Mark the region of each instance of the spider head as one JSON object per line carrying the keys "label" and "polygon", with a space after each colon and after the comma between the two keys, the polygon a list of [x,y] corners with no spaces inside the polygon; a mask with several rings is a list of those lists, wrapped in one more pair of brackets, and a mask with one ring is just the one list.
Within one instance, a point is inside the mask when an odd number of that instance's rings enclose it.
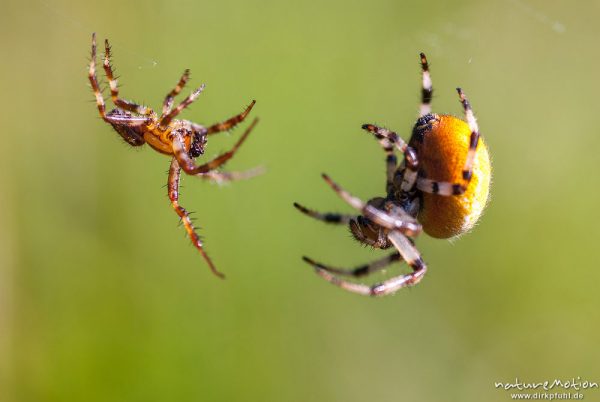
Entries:
{"label": "spider head", "polygon": [[189,153],[190,157],[195,158],[203,154],[205,146],[207,141],[206,129],[194,131],[192,133],[190,148]]}
{"label": "spider head", "polygon": [[422,143],[426,133],[432,130],[432,127],[436,122],[440,118],[436,115],[431,113],[423,116],[418,119],[414,126],[411,141],[413,140]]}

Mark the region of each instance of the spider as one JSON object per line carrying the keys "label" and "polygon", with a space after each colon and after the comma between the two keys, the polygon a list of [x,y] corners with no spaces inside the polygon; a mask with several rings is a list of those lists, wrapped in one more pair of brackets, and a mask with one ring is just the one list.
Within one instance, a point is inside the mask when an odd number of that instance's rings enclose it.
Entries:
{"label": "spider", "polygon": [[[420,112],[408,144],[395,132],[372,124],[365,124],[361,128],[374,135],[386,154],[386,197],[374,197],[365,203],[342,188],[325,174],[321,176],[333,190],[345,201],[360,212],[357,216],[334,213],[320,213],[294,202],[295,207],[308,216],[328,223],[348,225],[353,237],[361,243],[380,249],[396,248],[396,252],[384,258],[353,269],[336,268],[319,263],[307,257],[302,257],[322,278],[348,291],[364,295],[378,296],[391,294],[403,288],[419,283],[427,272],[427,267],[413,241],[422,231],[435,238],[454,238],[472,229],[482,213],[488,198],[491,174],[491,167],[487,148],[479,134],[479,129],[470,104],[463,91],[456,88],[464,111],[466,122],[452,115],[440,115],[431,113],[431,103],[433,91],[427,58],[421,53],[422,86]],[[390,264],[403,260],[413,269],[411,273],[396,276],[371,286],[341,279],[340,276],[359,278],[381,270]],[[404,155],[404,161],[398,166],[394,148]]]}
{"label": "spider", "polygon": [[177,107],[173,108],[174,99],[181,91],[189,79],[189,70],[186,69],[174,89],[167,94],[164,100],[160,117],[152,109],[121,98],[111,64],[111,50],[108,40],[105,40],[105,53],[103,67],[109,83],[112,100],[116,107],[107,113],[103,96],[96,77],[96,38],[94,33],[92,38],[91,61],[89,67],[89,78],[100,116],[106,122],[131,146],[141,146],[146,143],[153,149],[163,154],[172,156],[168,176],[168,195],[172,206],[181,220],[190,239],[207,263],[211,271],[220,278],[224,278],[223,274],[217,270],[214,264],[204,249],[202,241],[196,232],[188,213],[179,203],[179,185],[181,169],[187,174],[203,179],[222,182],[248,178],[259,174],[259,168],[243,172],[223,172],[215,170],[231,158],[246,139],[259,120],[257,118],[252,122],[232,149],[201,165],[196,165],[194,159],[204,153],[208,136],[231,129],[244,120],[255,104],[254,99],[243,112],[222,122],[206,127],[187,120],[175,119],[183,110],[198,98],[204,88],[204,84],[190,94]]}

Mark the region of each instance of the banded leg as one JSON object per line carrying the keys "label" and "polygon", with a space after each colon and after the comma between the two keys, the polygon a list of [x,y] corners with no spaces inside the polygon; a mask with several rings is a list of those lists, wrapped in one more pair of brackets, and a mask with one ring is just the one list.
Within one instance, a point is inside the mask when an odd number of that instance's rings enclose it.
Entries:
{"label": "banded leg", "polygon": [[446,196],[459,195],[463,194],[472,178],[472,171],[480,136],[478,125],[474,116],[470,103],[461,88],[456,88],[464,109],[464,114],[471,131],[467,156],[462,172],[462,177],[464,181],[460,183],[440,182],[428,179],[419,178],[417,182],[417,188],[422,191],[429,193],[442,195]]}
{"label": "banded leg", "polygon": [[370,124],[364,124],[362,128],[371,133],[378,139],[381,146],[386,154],[386,192],[390,192],[393,187],[393,182],[394,174],[397,168],[397,158],[393,151],[393,146],[394,146],[404,153],[407,146],[405,142],[396,133],[385,128]]}
{"label": "banded leg", "polygon": [[173,119],[184,109],[196,100],[203,91],[206,85],[202,84],[201,86],[194,91],[187,97],[174,109],[165,115],[163,115],[159,121],[159,124],[164,127],[168,126]]}
{"label": "banded leg", "polygon": [[173,139],[173,148],[174,154],[181,168],[188,174],[195,175],[208,172],[217,168],[233,157],[233,156],[259,121],[257,117],[250,125],[238,141],[231,150],[202,165],[196,165],[193,159],[189,155],[185,148],[183,139],[178,136]]}
{"label": "banded leg", "polygon": [[468,183],[472,177],[472,170],[480,137],[478,125],[473,113],[470,103],[461,88],[457,88],[461,103],[462,103],[466,120],[471,130],[469,148],[465,165],[462,172],[463,178]]}
{"label": "banded leg", "polygon": [[170,165],[168,183],[168,193],[172,206],[177,214],[180,218],[186,230],[191,241],[201,254],[214,274],[220,278],[224,278],[224,275],[218,271],[206,252],[203,247],[202,241],[197,234],[187,211],[179,205],[179,189],[180,173],[181,169],[175,157],[173,158]]}
{"label": "banded leg", "polygon": [[409,236],[416,236],[421,232],[422,228],[420,224],[414,218],[407,215],[400,218],[399,217],[390,215],[370,205],[365,203],[358,198],[353,196],[334,182],[325,173],[321,176],[339,196],[350,205],[361,212],[365,216],[377,224],[389,229],[399,230]]}
{"label": "banded leg", "polygon": [[385,269],[389,265],[397,261],[401,261],[402,259],[399,253],[397,252],[376,261],[350,269],[333,267],[322,264],[313,260],[305,256],[301,258],[316,269],[324,270],[330,273],[346,276],[357,277],[355,278],[366,276],[378,271]]}
{"label": "banded leg", "polygon": [[246,108],[243,112],[222,122],[214,124],[207,129],[207,134],[213,134],[221,132],[230,130],[245,119],[255,105],[256,101],[252,99],[252,102]]}
{"label": "banded leg", "polygon": [[111,54],[111,48],[107,39],[105,41],[105,54],[103,66],[109,83],[112,101],[118,107],[124,110],[145,116],[149,116],[152,114],[152,110],[144,106],[119,98],[118,83],[114,76],[110,60]]}
{"label": "banded leg", "polygon": [[420,58],[422,74],[422,91],[421,95],[420,116],[421,117],[431,113],[431,104],[433,93],[432,82],[429,70],[429,67],[427,59],[424,53],[420,53]]}
{"label": "banded leg", "polygon": [[336,213],[320,213],[316,211],[307,208],[295,202],[294,207],[304,214],[313,218],[327,223],[338,224],[348,224],[352,218],[355,218],[355,216]]}
{"label": "banded leg", "polygon": [[96,36],[93,32],[92,37],[91,59],[88,72],[88,77],[93,91],[95,96],[98,110],[101,117],[106,121],[107,118],[105,105],[102,93],[99,86],[96,75]]}
{"label": "banded leg", "polygon": [[173,103],[174,99],[181,91],[186,84],[189,79],[190,71],[189,69],[186,69],[177,84],[167,95],[164,100],[162,110],[161,117],[162,117],[170,113]]}
{"label": "banded leg", "polygon": [[419,161],[418,160],[416,151],[412,147],[407,147],[405,154],[405,169],[398,169],[395,174],[402,174],[402,179],[400,187],[403,192],[409,192],[413,190],[416,182],[417,181]]}
{"label": "banded leg", "polygon": [[414,285],[420,282],[427,270],[426,266],[415,247],[411,243],[409,239],[397,231],[391,231],[388,235],[390,240],[398,250],[399,254],[408,264],[413,270],[413,272],[394,277],[379,283],[370,286],[351,282],[342,279],[332,274],[329,270],[311,263],[315,269],[316,273],[329,282],[345,290],[363,295],[372,296],[381,296],[391,294],[403,288]]}
{"label": "banded leg", "polygon": [[417,178],[417,188],[421,191],[432,194],[438,194],[444,196],[455,196],[463,194],[466,190],[466,186],[462,184],[456,183],[434,181],[434,180],[422,178]]}
{"label": "banded leg", "polygon": [[[364,124],[361,128],[371,133],[379,140],[381,145],[385,150],[387,144],[393,144],[400,152],[404,153],[407,147],[406,142],[396,133],[386,128],[377,126],[372,124]],[[387,143],[382,141],[386,141],[387,139]]]}

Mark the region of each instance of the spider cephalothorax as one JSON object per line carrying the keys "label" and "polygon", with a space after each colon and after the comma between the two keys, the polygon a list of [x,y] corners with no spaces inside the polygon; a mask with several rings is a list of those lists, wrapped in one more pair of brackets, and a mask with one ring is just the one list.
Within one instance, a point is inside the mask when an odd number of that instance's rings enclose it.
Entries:
{"label": "spider cephalothorax", "polygon": [[216,170],[233,156],[255,126],[258,120],[254,120],[231,150],[201,165],[196,165],[194,159],[204,153],[208,136],[231,129],[246,118],[254,105],[254,101],[241,113],[223,122],[206,127],[187,120],[175,119],[185,108],[195,101],[204,89],[204,85],[194,91],[177,106],[173,108],[174,99],[181,91],[189,79],[189,70],[185,70],[176,87],[168,93],[163,103],[160,117],[150,108],[120,98],[116,79],[114,78],[110,59],[111,55],[109,43],[105,40],[105,53],[103,65],[110,87],[112,101],[117,107],[107,113],[102,93],[96,77],[96,45],[95,34],[93,34],[91,61],[89,67],[89,80],[96,98],[96,102],[101,118],[112,126],[127,143],[133,146],[141,146],[147,143],[152,148],[160,153],[172,156],[168,181],[168,194],[172,205],[182,222],[192,242],[205,259],[213,273],[220,277],[223,277],[206,253],[202,243],[193,226],[187,211],[179,205],[179,182],[181,170],[190,175],[204,179],[215,181],[229,181],[252,177],[258,173],[259,169],[242,172],[224,172]]}
{"label": "spider cephalothorax", "polygon": [[[479,218],[487,202],[491,175],[491,168],[487,148],[479,134],[479,130],[470,105],[461,88],[457,89],[467,122],[453,116],[432,114],[430,105],[433,92],[427,59],[421,53],[422,79],[422,99],[419,117],[413,129],[411,138],[407,145],[395,132],[367,123],[361,127],[375,136],[386,153],[386,196],[373,198],[366,203],[348,193],[326,175],[322,176],[341,198],[362,213],[356,216],[333,213],[322,214],[295,203],[295,207],[309,216],[329,223],[348,224],[353,237],[361,243],[380,249],[395,247],[396,252],[380,260],[352,269],[334,268],[303,257],[326,280],[346,290],[365,295],[383,295],[393,293],[402,288],[418,283],[426,273],[427,268],[412,240],[423,231],[435,238],[449,238],[456,237],[470,230]],[[344,280],[338,276],[360,277],[383,269],[393,262],[403,260],[412,268],[413,272],[388,279],[371,286]],[[404,161],[398,166],[394,148],[404,155]]]}

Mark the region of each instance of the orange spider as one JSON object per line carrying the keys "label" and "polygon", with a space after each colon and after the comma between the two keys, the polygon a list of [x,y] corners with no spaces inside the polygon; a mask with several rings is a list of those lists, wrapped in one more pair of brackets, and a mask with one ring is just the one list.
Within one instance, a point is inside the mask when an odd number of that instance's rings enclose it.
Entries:
{"label": "orange spider", "polygon": [[[414,127],[408,145],[396,132],[367,123],[361,127],[374,135],[386,153],[386,196],[372,198],[366,203],[346,191],[324,174],[323,178],[336,193],[354,208],[360,211],[360,215],[345,215],[334,213],[319,213],[295,203],[295,207],[305,214],[324,222],[347,225],[355,239],[364,244],[381,249],[396,248],[395,252],[387,257],[352,269],[336,268],[319,263],[307,257],[302,257],[324,279],[346,290],[360,294],[376,296],[390,294],[421,281],[428,269],[413,241],[422,231],[436,238],[450,238],[459,236],[473,228],[487,203],[491,176],[491,167],[487,148],[479,133],[479,129],[469,102],[461,89],[457,89],[467,122],[450,115],[431,114],[432,84],[426,56],[421,52],[422,84],[420,115]],[[383,269],[390,264],[403,260],[413,269],[411,273],[400,275],[370,286],[341,279],[338,275],[360,277]],[[404,155],[404,161],[398,165],[394,148]]]}
{"label": "orange spider", "polygon": [[115,129],[127,143],[133,146],[140,146],[146,143],[155,150],[163,154],[173,156],[170,166],[168,181],[168,193],[172,206],[180,218],[192,242],[202,255],[215,275],[224,279],[223,274],[218,271],[204,249],[201,239],[196,233],[188,212],[179,205],[179,184],[181,168],[187,174],[214,181],[229,181],[252,177],[259,173],[259,168],[243,172],[220,172],[215,170],[231,158],[248,136],[259,120],[257,118],[252,122],[231,150],[202,165],[196,165],[194,159],[204,153],[207,136],[229,130],[245,119],[255,104],[254,100],[243,112],[223,122],[207,127],[185,120],[174,119],[179,113],[197,99],[204,88],[204,85],[194,91],[175,108],[173,108],[174,99],[181,91],[189,79],[189,70],[185,70],[176,87],[168,93],[163,103],[162,112],[160,117],[150,108],[120,98],[116,79],[114,78],[110,60],[111,54],[108,40],[105,40],[105,54],[103,66],[109,83],[112,100],[116,108],[106,113],[104,100],[96,76],[96,40],[94,32],[92,39],[91,61],[89,68],[89,80],[95,96],[100,116]]}

